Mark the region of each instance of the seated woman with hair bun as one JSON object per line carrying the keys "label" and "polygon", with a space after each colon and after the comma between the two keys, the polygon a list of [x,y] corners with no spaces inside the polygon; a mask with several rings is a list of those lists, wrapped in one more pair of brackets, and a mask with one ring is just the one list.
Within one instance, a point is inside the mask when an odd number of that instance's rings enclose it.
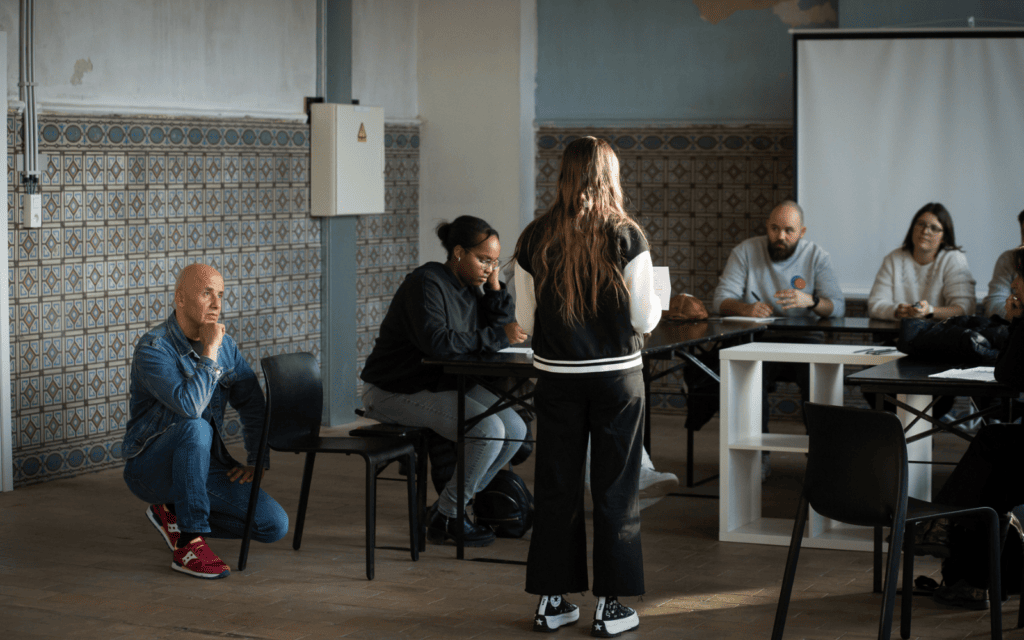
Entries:
{"label": "seated woman with hair bun", "polygon": [[[525,340],[527,336],[514,320],[514,306],[510,295],[498,278],[500,247],[498,233],[486,222],[473,216],[462,216],[449,223],[441,222],[436,231],[448,255],[445,263],[429,262],[412,271],[398,288],[381,325],[379,336],[362,372],[364,412],[367,418],[411,426],[427,427],[447,439],[456,441],[458,396],[455,376],[445,374],[441,367],[423,364],[423,358],[497,351]],[[466,435],[487,439],[467,439],[465,446],[465,498],[467,502],[490,482],[517,452],[527,431],[524,421],[511,407],[480,420]],[[489,527],[476,525],[467,515],[462,523],[457,522],[457,472],[428,512],[427,539],[436,545],[454,539],[461,528],[465,546],[487,546],[495,540],[495,534]],[[468,419],[484,412],[499,399],[478,385],[466,391],[465,414]]]}

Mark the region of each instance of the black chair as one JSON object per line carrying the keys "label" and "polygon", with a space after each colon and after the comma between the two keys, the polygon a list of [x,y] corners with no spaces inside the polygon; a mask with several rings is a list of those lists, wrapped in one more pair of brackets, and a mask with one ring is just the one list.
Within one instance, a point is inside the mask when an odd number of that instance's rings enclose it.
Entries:
{"label": "black chair", "polygon": [[[1019,505],[1011,510],[1011,525],[1015,532],[1021,538],[1022,547],[1024,547],[1024,505]],[[1016,628],[1020,628],[1024,627],[1024,572],[1022,572],[1020,603]]]}
{"label": "black chair", "polygon": [[904,551],[904,571],[900,633],[902,638],[910,638],[913,565],[913,526],[915,522],[942,517],[974,515],[987,521],[989,527],[990,593],[992,638],[1001,638],[1000,559],[999,524],[997,514],[990,507],[962,508],[940,505],[908,497],[908,458],[902,423],[893,413],[808,403],[803,406],[809,444],[805,478],[790,545],[772,636],[773,640],[781,640],[795,576],[796,567],[809,506],[825,517],[849,524],[874,527],[891,526],[892,539],[890,544],[878,638],[886,640],[890,637],[897,585],[900,552],[905,540],[910,540]]}
{"label": "black chair", "polygon": [[[415,469],[417,484],[417,514],[419,526],[418,540],[421,552],[425,550],[426,536],[426,504],[428,480],[427,474],[428,468],[428,440],[433,431],[426,427],[409,426],[391,423],[379,423],[355,428],[350,431],[350,435],[357,437],[382,438],[397,438],[406,440],[412,444],[416,452],[417,465]],[[360,416],[364,416],[364,412],[358,408],[355,413]]]}
{"label": "black chair", "polygon": [[[366,462],[365,507],[366,534],[366,576],[372,580],[374,575],[375,522],[376,508],[376,482],[378,472],[390,462],[403,459],[410,469],[416,469],[416,452],[411,443],[395,438],[320,437],[323,396],[319,365],[310,353],[294,353],[262,358],[261,365],[266,381],[266,418],[260,440],[256,468],[262,470],[268,444],[274,451],[306,453],[306,458],[292,548],[298,550],[300,546],[316,453],[359,454]],[[416,476],[410,473],[407,478],[411,557],[415,562],[419,556]],[[240,571],[245,569],[256,502],[261,481],[261,473],[254,478],[238,565]]]}

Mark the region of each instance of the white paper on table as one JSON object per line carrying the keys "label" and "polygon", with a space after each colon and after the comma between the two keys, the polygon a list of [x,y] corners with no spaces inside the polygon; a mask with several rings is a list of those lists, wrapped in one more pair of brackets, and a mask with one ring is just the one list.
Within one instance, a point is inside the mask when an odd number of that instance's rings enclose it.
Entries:
{"label": "white paper on table", "polygon": [[777,317],[764,317],[730,316],[721,318],[725,321],[744,322],[765,323],[774,321]]}
{"label": "white paper on table", "polygon": [[670,306],[671,290],[671,285],[669,267],[665,266],[653,266],[653,283],[655,291],[661,301],[661,310],[669,310]]}
{"label": "white paper on table", "polygon": [[994,367],[975,367],[970,369],[952,369],[938,373],[932,374],[928,377],[988,382],[995,382],[994,371]]}
{"label": "white paper on table", "polygon": [[533,354],[533,349],[529,347],[510,347],[502,349],[497,353],[511,353],[526,354],[532,356]]}

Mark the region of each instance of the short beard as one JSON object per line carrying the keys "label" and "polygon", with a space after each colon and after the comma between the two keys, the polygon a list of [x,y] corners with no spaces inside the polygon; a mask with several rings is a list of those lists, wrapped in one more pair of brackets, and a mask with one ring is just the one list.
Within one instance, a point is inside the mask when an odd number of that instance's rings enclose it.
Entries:
{"label": "short beard", "polygon": [[769,255],[772,261],[777,262],[785,261],[795,253],[799,240],[797,242],[790,246],[783,248],[777,247],[775,243],[769,243],[768,248]]}

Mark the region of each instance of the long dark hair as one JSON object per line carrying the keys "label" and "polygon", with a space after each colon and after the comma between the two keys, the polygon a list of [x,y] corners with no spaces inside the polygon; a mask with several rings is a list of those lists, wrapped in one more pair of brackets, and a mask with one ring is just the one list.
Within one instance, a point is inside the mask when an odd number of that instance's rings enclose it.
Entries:
{"label": "long dark hair", "polygon": [[527,226],[517,244],[514,256],[519,257],[524,238],[532,234],[537,237],[536,250],[531,258],[538,292],[551,289],[551,299],[558,301],[558,314],[567,324],[580,324],[587,317],[595,317],[598,313],[600,299],[610,289],[619,295],[628,295],[618,259],[617,231],[626,226],[632,227],[641,235],[643,230],[626,213],[623,207],[623,195],[619,179],[619,162],[609,143],[604,140],[588,136],[573,141],[566,148],[561,161],[555,201],[547,212]]}
{"label": "long dark hair", "polygon": [[477,246],[492,236],[499,237],[498,232],[482,219],[472,216],[465,215],[457,218],[450,223],[442,221],[436,226],[435,231],[447,253],[447,259],[451,260],[454,247],[460,246],[467,250]]}
{"label": "long dark hair", "polygon": [[949,249],[953,249],[963,251],[962,247],[956,246],[954,226],[951,216],[947,209],[940,203],[927,203],[914,215],[907,233],[903,242],[902,248],[909,253],[913,254],[913,230],[919,218],[926,213],[931,213],[936,216],[943,229],[943,236],[939,247],[939,251]]}
{"label": "long dark hair", "polygon": [[1024,246],[1020,246],[1012,251],[1011,256],[1013,266],[1017,275],[1024,278]]}

